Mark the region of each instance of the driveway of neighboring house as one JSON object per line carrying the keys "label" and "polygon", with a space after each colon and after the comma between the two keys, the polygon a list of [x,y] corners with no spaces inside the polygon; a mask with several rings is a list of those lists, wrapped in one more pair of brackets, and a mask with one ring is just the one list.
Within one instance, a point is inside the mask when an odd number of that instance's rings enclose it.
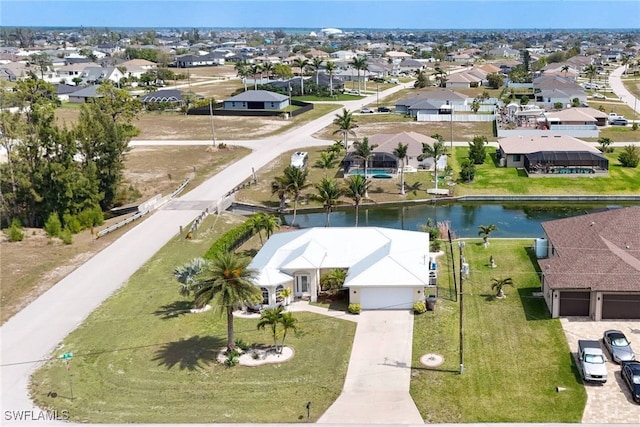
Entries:
{"label": "driveway of neighboring house", "polygon": [[424,424],[423,420],[409,393],[412,353],[413,317],[410,311],[406,310],[363,311],[359,318],[343,391],[338,398],[320,418],[317,423],[348,424]]}
{"label": "driveway of neighboring house", "polygon": [[[626,385],[621,377],[619,365],[613,362],[607,350],[601,345],[607,359],[608,380],[604,385],[585,383],[587,394],[587,401],[583,415],[582,423],[630,423],[634,425],[640,425],[640,406],[634,403]],[[586,318],[562,318],[561,322],[571,351],[577,364],[577,351],[579,339],[597,340],[601,341],[604,331],[610,329],[617,329],[623,332],[631,342],[636,354],[640,354],[640,321],[592,321]]]}

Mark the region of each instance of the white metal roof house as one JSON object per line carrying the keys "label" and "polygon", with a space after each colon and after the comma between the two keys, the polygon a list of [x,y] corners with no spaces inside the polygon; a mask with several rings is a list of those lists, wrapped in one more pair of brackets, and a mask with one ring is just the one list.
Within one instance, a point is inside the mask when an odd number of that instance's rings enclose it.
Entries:
{"label": "white metal roof house", "polygon": [[287,96],[273,92],[262,90],[248,90],[225,100],[224,105],[224,110],[282,110],[289,106],[289,99]]}
{"label": "white metal roof house", "polygon": [[291,287],[294,297],[315,301],[320,290],[319,282],[322,275],[334,269],[348,269],[344,287],[349,289],[349,302],[361,304],[362,309],[410,309],[416,301],[425,300],[425,288],[430,287],[430,269],[429,238],[428,233],[375,227],[346,227],[304,229],[276,234],[270,237],[248,266],[258,271],[256,283],[262,290],[264,305],[275,306],[280,290]]}

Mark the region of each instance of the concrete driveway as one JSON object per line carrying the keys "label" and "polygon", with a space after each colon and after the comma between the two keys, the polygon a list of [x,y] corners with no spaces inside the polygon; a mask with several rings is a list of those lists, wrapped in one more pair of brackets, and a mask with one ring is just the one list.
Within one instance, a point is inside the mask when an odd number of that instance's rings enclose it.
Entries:
{"label": "concrete driveway", "polygon": [[[587,402],[582,420],[583,423],[630,423],[634,425],[640,425],[640,405],[634,403],[628,390],[621,377],[620,366],[612,361],[606,349],[601,345],[607,358],[608,381],[605,385],[585,383],[587,394]],[[579,339],[601,340],[605,330],[612,329],[621,330],[631,342],[637,354],[640,354],[640,321],[592,321],[585,318],[562,318],[561,322],[572,353],[577,362],[576,354]]]}
{"label": "concrete driveway", "polygon": [[365,311],[360,314],[344,386],[342,393],[329,409],[320,418],[317,423],[344,424],[424,424],[423,420],[409,393],[412,353],[413,315],[407,310],[382,310],[380,311]]}

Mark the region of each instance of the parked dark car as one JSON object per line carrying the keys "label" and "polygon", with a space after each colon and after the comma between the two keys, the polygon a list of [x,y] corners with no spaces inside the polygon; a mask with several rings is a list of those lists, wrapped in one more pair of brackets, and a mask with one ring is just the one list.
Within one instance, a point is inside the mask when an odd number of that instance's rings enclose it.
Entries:
{"label": "parked dark car", "polygon": [[626,385],[628,386],[631,393],[632,397],[635,402],[640,404],[640,362],[631,361],[633,362],[622,362],[622,368],[621,375]]}
{"label": "parked dark car", "polygon": [[624,333],[618,330],[606,330],[603,335],[603,341],[605,346],[611,355],[614,362],[619,363],[626,361],[632,361],[637,357],[631,347],[630,343],[624,334]]}
{"label": "parked dark car", "polygon": [[391,108],[390,108],[386,106],[380,106],[382,107],[378,107],[377,111],[380,112],[391,112]]}

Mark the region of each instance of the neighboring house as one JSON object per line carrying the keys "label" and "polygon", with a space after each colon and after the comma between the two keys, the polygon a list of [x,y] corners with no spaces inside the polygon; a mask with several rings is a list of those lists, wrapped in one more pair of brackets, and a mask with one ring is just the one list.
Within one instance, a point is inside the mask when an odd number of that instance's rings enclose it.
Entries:
{"label": "neighboring house", "polygon": [[542,241],[545,254],[538,261],[542,275],[542,287],[543,295],[552,317],[569,316],[587,316],[594,320],[615,319],[640,319],[640,232],[640,208],[628,207],[541,223],[547,242]]}
{"label": "neighboring house", "polygon": [[102,96],[97,94],[97,90],[101,85],[95,85],[93,86],[85,87],[69,94],[69,102],[74,103],[86,103],[93,99],[101,97]]}
{"label": "neighboring house", "polygon": [[69,95],[74,92],[78,91],[79,89],[78,87],[74,85],[62,84],[54,84],[55,90],[59,100],[63,102],[69,101]]}
{"label": "neighboring house", "polygon": [[[182,105],[184,101],[186,96],[193,96],[193,93],[185,92],[175,89],[167,89],[165,90],[161,90],[149,93],[139,98],[144,106],[145,105],[155,103],[165,103],[180,106]],[[202,96],[198,97],[202,99]]]}
{"label": "neighboring house", "polygon": [[226,54],[225,52],[213,52],[203,55],[183,55],[175,58],[175,66],[178,68],[186,68],[204,66],[223,65],[225,64]]}
{"label": "neighboring house", "polygon": [[436,90],[422,91],[403,99],[396,101],[395,107],[397,113],[408,114],[415,117],[419,112],[423,114],[450,114],[451,110],[451,106],[461,105],[465,105],[467,100],[467,96],[448,89],[441,88]]}
{"label": "neighboring house", "polygon": [[409,58],[406,58],[399,62],[397,70],[398,68],[398,72],[411,73],[417,72],[425,68],[425,64],[417,60]]}
{"label": "neighboring house", "polygon": [[72,83],[73,79],[77,77],[82,79],[82,74],[86,68],[90,67],[93,68],[100,68],[100,66],[93,62],[84,62],[82,63],[77,63],[60,67],[57,71],[61,81],[68,84]]}
{"label": "neighboring house", "polygon": [[587,102],[587,96],[583,88],[569,78],[558,75],[552,76],[542,76],[534,79],[533,86],[535,97],[535,103],[540,106],[546,108],[553,108],[554,104],[561,103],[565,106],[572,103],[573,100],[577,98],[581,104]]}
{"label": "neighboring house", "polygon": [[248,90],[230,98],[224,101],[224,110],[282,110],[289,106],[289,100],[288,96],[283,95],[273,92],[262,90]]}
{"label": "neighboring house", "polygon": [[124,76],[124,75],[118,68],[114,67],[86,67],[80,76],[83,80],[82,84],[99,84],[109,80],[117,85]]}
{"label": "neighboring house", "polygon": [[329,54],[329,55],[331,59],[342,60],[351,60],[357,56],[357,53],[353,51],[349,51],[341,50]]}
{"label": "neighboring house", "polygon": [[536,135],[534,136],[514,136],[498,139],[499,148],[497,154],[501,166],[508,167],[523,168],[530,177],[543,176],[583,176],[587,174],[608,174],[608,160],[598,149],[587,143],[571,136],[559,135]]}
{"label": "neighboring house", "polygon": [[606,126],[608,115],[605,113],[593,108],[569,108],[564,110],[551,112],[547,112],[544,114],[549,125],[564,125],[587,126]]}
{"label": "neighboring house", "polygon": [[[388,168],[399,169],[401,162],[393,153],[399,143],[407,145],[407,156],[403,165],[430,170],[433,170],[433,158],[428,158],[421,161],[417,159],[422,153],[422,146],[425,144],[432,146],[436,140],[425,135],[415,132],[403,132],[392,134],[376,134],[368,137],[369,144],[378,146],[373,151],[374,155],[369,161],[369,168]],[[362,160],[353,156],[354,149],[352,145],[345,159],[347,164],[361,166]]]}
{"label": "neighboring house", "polygon": [[486,80],[486,74],[478,70],[475,71],[471,70],[471,71],[452,74],[449,75],[446,81],[446,88],[469,88],[481,86]]}
{"label": "neighboring house", "polygon": [[320,277],[335,269],[347,269],[347,274],[344,285],[349,291],[349,302],[361,304],[362,309],[412,309],[414,302],[425,300],[425,294],[431,294],[430,273],[435,274],[435,270],[429,270],[433,263],[429,251],[429,239],[427,234],[421,232],[371,227],[344,227],[330,228],[320,227],[273,234],[252,260],[248,267],[257,271],[256,285],[262,289],[264,305],[273,306],[277,304],[280,291],[285,288],[291,288],[294,298],[305,298],[316,302],[320,287]]}
{"label": "neighboring house", "polygon": [[125,72],[125,76],[129,78],[132,77],[140,78],[144,74],[148,72],[157,68],[157,64],[147,60],[141,59],[132,59],[134,60],[125,61],[118,65],[120,68],[124,66]]}

